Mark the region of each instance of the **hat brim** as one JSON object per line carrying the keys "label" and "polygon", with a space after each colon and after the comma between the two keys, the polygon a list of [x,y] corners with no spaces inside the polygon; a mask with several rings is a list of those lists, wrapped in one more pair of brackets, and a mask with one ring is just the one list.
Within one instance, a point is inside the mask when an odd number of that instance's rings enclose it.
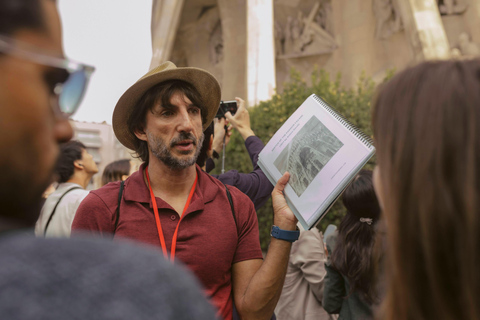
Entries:
{"label": "hat brim", "polygon": [[133,85],[121,96],[116,105],[113,113],[112,124],[114,132],[118,140],[126,147],[135,151],[135,140],[138,139],[129,129],[127,123],[129,117],[134,110],[139,100],[145,93],[150,88],[162,82],[170,80],[182,80],[193,85],[200,95],[206,108],[206,113],[205,117],[206,121],[203,125],[203,131],[207,128],[214,118],[220,105],[221,93],[220,85],[213,75],[202,69],[191,67],[185,67],[166,70],[141,79]]}

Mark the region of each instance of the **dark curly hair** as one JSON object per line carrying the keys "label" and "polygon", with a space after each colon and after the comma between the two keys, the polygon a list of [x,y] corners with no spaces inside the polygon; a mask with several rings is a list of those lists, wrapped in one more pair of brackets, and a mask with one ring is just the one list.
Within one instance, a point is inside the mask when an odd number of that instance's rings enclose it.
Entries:
{"label": "dark curly hair", "polygon": [[214,134],[214,123],[212,120],[212,123],[205,129],[204,134],[204,139],[201,150],[196,162],[200,167],[204,166],[208,157],[207,156],[207,152],[210,146],[210,139]]}
{"label": "dark curly hair", "polygon": [[60,154],[56,164],[55,173],[57,176],[57,182],[62,183],[66,182],[74,175],[74,162],[77,160],[82,159],[82,151],[86,149],[85,145],[81,142],[74,140],[69,141],[60,145]]}

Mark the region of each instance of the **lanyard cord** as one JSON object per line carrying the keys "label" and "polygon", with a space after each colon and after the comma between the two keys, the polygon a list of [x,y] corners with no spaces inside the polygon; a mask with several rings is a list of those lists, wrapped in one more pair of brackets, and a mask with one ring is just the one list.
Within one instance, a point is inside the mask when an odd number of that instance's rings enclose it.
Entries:
{"label": "lanyard cord", "polygon": [[[162,229],[156,201],[155,196],[151,187],[148,171],[148,165],[145,171],[149,188],[152,204],[155,216],[156,225],[163,254],[166,259],[168,259],[168,255],[164,237]],[[173,264],[175,257],[176,245],[178,233],[178,229],[181,221],[182,220],[189,205],[193,196],[196,186],[198,178],[198,175],[196,174],[195,180],[190,191],[189,195],[181,216],[178,223],[172,239],[171,254],[171,260]]]}

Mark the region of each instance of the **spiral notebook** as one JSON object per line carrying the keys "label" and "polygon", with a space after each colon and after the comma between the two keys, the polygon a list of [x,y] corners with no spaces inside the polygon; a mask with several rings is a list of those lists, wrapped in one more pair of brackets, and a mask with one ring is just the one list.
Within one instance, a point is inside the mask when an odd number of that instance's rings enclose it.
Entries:
{"label": "spiral notebook", "polygon": [[287,170],[290,174],[290,179],[285,189],[285,195],[287,202],[304,229],[308,230],[315,226],[328,211],[351,181],[374,154],[375,150],[371,138],[357,128],[320,97],[312,94],[287,120],[271,139],[259,155],[258,165],[274,185]]}

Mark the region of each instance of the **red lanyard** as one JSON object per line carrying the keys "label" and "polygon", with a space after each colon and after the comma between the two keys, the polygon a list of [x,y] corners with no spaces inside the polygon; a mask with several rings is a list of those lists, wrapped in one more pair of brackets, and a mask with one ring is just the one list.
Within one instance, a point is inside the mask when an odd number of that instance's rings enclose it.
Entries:
{"label": "red lanyard", "polygon": [[[155,218],[158,234],[164,257],[168,260],[168,255],[164,237],[159,216],[158,209],[156,201],[155,196],[151,187],[148,171],[148,165],[146,171],[146,175],[148,183],[153,209],[155,214]],[[189,195],[182,213],[173,236],[171,250],[171,260],[173,264],[175,257],[176,244],[178,234],[178,230],[181,220],[182,220],[189,205],[196,187],[198,175],[196,173],[196,177],[193,185],[190,191]]]}

